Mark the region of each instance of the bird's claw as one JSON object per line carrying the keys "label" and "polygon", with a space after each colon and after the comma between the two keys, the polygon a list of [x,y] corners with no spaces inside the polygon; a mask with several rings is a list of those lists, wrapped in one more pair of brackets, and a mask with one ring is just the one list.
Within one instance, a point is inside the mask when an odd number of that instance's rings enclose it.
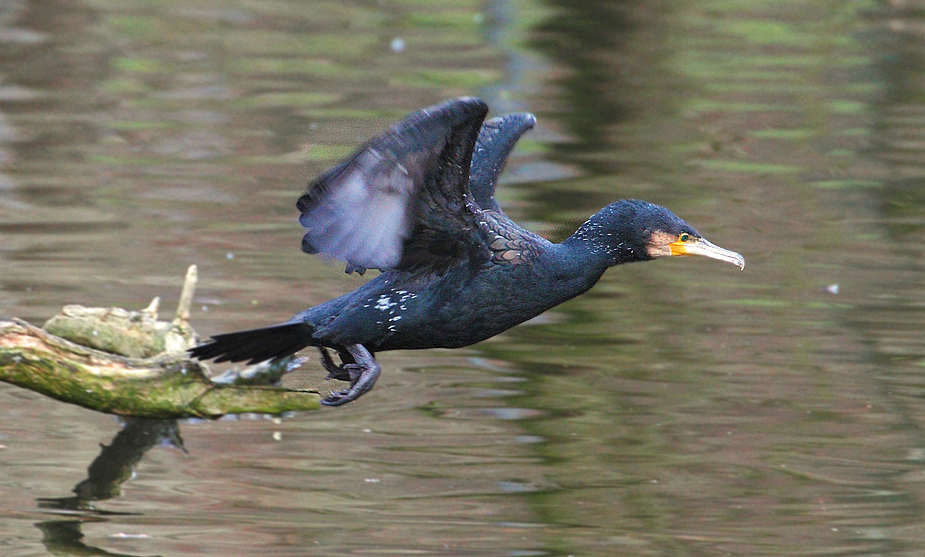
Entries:
{"label": "bird's claw", "polygon": [[335,391],[331,391],[330,395],[324,398],[321,403],[328,406],[338,406],[355,400],[370,390],[374,385],[380,373],[380,368],[369,351],[360,345],[348,346],[349,354],[358,362],[338,365],[335,363],[325,348],[320,349],[322,356],[322,363],[328,373],[327,379],[335,379],[349,382],[351,387]]}
{"label": "bird's claw", "polygon": [[349,365],[356,369],[349,371],[352,378],[356,372],[356,380],[351,379],[349,388],[331,392],[329,396],[323,399],[321,403],[328,406],[338,406],[355,400],[370,390],[375,383],[380,373],[380,369],[378,365],[371,368],[366,368],[353,364]]}
{"label": "bird's claw", "polygon": [[350,401],[345,399],[349,396],[349,389],[342,389],[335,391],[331,391],[329,395],[322,400],[322,404],[329,406],[337,406]]}

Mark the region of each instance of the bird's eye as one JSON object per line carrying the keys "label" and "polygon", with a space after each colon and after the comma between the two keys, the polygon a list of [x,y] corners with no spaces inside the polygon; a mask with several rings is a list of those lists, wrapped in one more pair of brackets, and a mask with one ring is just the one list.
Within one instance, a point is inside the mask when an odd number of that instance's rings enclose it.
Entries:
{"label": "bird's eye", "polygon": [[679,238],[680,241],[683,242],[688,242],[690,239],[690,234],[688,233],[682,233]]}

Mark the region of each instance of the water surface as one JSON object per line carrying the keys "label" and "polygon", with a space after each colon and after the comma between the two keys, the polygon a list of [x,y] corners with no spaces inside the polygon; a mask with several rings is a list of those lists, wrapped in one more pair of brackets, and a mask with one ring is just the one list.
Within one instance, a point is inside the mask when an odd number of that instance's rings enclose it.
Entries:
{"label": "water surface", "polygon": [[[0,11],[0,315],[42,323],[66,303],[142,308],[156,295],[174,305],[186,266],[196,263],[202,276],[193,324],[205,335],[275,322],[363,283],[330,264],[301,254],[294,204],[306,180],[409,111],[458,95],[482,95],[497,111],[530,110],[541,120],[511,161],[497,197],[510,216],[552,239],[562,240],[587,216],[617,198],[637,197],[668,206],[713,241],[746,255],[746,272],[712,261],[675,259],[612,269],[590,293],[494,339],[465,350],[384,353],[380,383],[356,404],[273,420],[258,418],[182,424],[126,442],[116,420],[0,384],[0,540],[10,556],[103,550],[124,555],[317,555],[350,554],[522,555],[918,555],[923,517],[923,285],[925,70],[922,10],[892,11],[875,2],[380,2],[287,2],[92,2],[12,2]],[[109,471],[117,490],[75,506],[73,488],[89,490],[101,444],[124,447],[135,465]],[[321,372],[312,365],[288,378],[292,385],[317,384]]]}

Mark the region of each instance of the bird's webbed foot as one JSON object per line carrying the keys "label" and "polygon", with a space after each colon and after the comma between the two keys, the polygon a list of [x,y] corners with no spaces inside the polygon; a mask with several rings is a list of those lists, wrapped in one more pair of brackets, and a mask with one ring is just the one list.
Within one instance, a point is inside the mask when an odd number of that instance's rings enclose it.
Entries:
{"label": "bird's webbed foot", "polygon": [[346,346],[346,352],[339,351],[342,364],[336,365],[327,349],[319,346],[322,359],[322,363],[328,374],[327,379],[334,379],[349,382],[351,387],[333,392],[320,403],[329,406],[338,406],[355,400],[370,390],[374,385],[380,373],[380,367],[376,362],[372,354],[361,344]]}

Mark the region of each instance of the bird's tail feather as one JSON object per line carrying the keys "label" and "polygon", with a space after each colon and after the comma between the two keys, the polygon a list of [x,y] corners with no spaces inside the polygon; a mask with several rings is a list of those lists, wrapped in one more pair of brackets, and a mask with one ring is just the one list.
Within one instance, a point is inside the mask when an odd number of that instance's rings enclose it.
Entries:
{"label": "bird's tail feather", "polygon": [[191,356],[201,360],[213,359],[217,362],[236,362],[247,361],[248,365],[272,359],[280,359],[293,354],[306,347],[314,344],[312,337],[313,327],[303,322],[287,323],[262,328],[215,335],[207,342],[188,350]]}

